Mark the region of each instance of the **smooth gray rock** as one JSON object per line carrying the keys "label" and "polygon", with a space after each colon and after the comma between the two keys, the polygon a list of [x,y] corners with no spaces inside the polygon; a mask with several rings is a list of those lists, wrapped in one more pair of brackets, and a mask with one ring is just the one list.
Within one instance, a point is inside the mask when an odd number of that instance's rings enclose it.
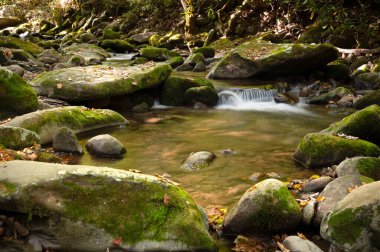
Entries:
{"label": "smooth gray rock", "polygon": [[20,67],[22,66],[16,65],[9,65],[11,66],[7,66],[6,68],[14,73],[18,74],[21,78],[23,76],[25,72],[24,68]]}
{"label": "smooth gray rock", "polygon": [[323,190],[327,184],[331,182],[334,179],[330,178],[332,177],[324,176],[307,182],[304,186],[303,189],[303,191],[309,192],[313,191],[314,192],[319,192]]}
{"label": "smooth gray rock", "polygon": [[312,242],[308,240],[303,239],[298,236],[288,236],[283,242],[284,246],[292,252],[324,252],[319,247]]}
{"label": "smooth gray rock", "polygon": [[210,152],[206,151],[198,151],[200,152],[191,153],[183,162],[181,166],[182,168],[191,169],[199,169],[204,168],[209,166],[212,161],[216,158],[216,155]]}
{"label": "smooth gray rock", "polygon": [[274,179],[266,179],[247,190],[245,194],[241,197],[239,201],[227,214],[223,222],[223,229],[225,234],[266,233],[286,231],[290,231],[298,226],[302,219],[302,214],[298,205],[286,187],[281,181]]}
{"label": "smooth gray rock", "polygon": [[66,127],[64,127],[57,130],[53,138],[53,149],[57,151],[70,152],[82,154],[83,150],[81,146],[78,141],[78,139],[75,134],[72,130]]}
{"label": "smooth gray rock", "polygon": [[350,193],[348,189],[353,188],[356,186],[361,186],[363,182],[367,182],[372,180],[363,176],[351,175],[345,175],[347,176],[340,177],[329,183],[322,192],[319,197],[324,199],[318,203],[316,215],[314,219],[314,223],[316,226],[320,225],[323,218],[333,207],[347,195]]}
{"label": "smooth gray rock", "polygon": [[364,157],[353,157],[355,158],[350,158],[343,161],[337,166],[336,171],[337,176],[340,177],[347,175],[362,175],[371,178],[375,180],[380,180],[380,158]]}
{"label": "smooth gray rock", "polygon": [[99,135],[92,138],[87,141],[86,145],[86,149],[91,153],[98,156],[105,157],[121,157],[126,153],[126,149],[122,143],[119,140],[112,136],[108,134],[102,134],[104,135]]}
{"label": "smooth gray rock", "polygon": [[379,181],[361,186],[353,191],[341,200],[323,220],[321,227],[321,235],[337,246],[339,248],[345,251],[369,251],[373,252],[380,251],[380,241],[379,243],[380,233],[380,181]]}
{"label": "smooth gray rock", "polygon": [[302,211],[303,217],[303,222],[305,225],[309,225],[311,224],[315,214],[316,202],[314,201],[309,201],[305,207],[304,207]]}

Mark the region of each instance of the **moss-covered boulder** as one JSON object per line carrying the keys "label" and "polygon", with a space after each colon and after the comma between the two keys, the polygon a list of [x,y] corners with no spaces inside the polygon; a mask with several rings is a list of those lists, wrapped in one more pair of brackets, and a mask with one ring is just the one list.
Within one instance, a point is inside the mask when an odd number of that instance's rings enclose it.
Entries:
{"label": "moss-covered boulder", "polygon": [[81,44],[74,44],[70,46],[66,47],[62,49],[62,52],[69,55],[78,55],[84,58],[87,64],[88,63],[92,61],[97,62],[105,61],[107,57],[109,59],[110,55],[107,51],[102,48],[92,44],[83,43]]}
{"label": "moss-covered boulder", "polygon": [[218,94],[214,88],[207,86],[200,86],[202,87],[197,87],[189,88],[185,93],[185,99],[187,104],[192,106],[196,103],[199,102],[207,105],[211,107],[216,105],[218,102],[219,98]]}
{"label": "moss-covered boulder", "polygon": [[326,78],[331,78],[338,81],[344,81],[348,79],[350,75],[350,69],[348,65],[342,62],[337,60],[338,61],[334,61],[326,65],[324,71]]}
{"label": "moss-covered boulder", "polygon": [[0,47],[12,48],[17,49],[23,49],[23,50],[28,52],[35,56],[36,56],[41,53],[42,53],[43,49],[44,48],[42,48],[36,44],[33,43],[26,40],[21,40],[21,39],[9,36],[0,36]]}
{"label": "moss-covered boulder", "polygon": [[95,35],[94,34],[85,32],[85,33],[80,34],[78,38],[81,44],[82,43],[89,43],[91,41],[97,41],[97,39]]}
{"label": "moss-covered boulder", "polygon": [[174,69],[180,66],[184,63],[184,58],[181,56],[175,56],[177,57],[173,57],[168,60],[165,61],[165,63],[170,64],[170,66]]}
{"label": "moss-covered boulder", "polygon": [[351,174],[356,175],[362,175],[371,178],[375,180],[380,180],[380,158],[370,157],[354,157],[345,160],[338,165],[336,169],[337,176],[339,177]]}
{"label": "moss-covered boulder", "polygon": [[223,222],[223,229],[225,234],[262,233],[267,233],[285,231],[289,231],[297,227],[301,221],[302,215],[300,208],[286,187],[281,181],[274,179],[267,179],[253,186],[241,197],[239,201],[227,214]]}
{"label": "moss-covered boulder", "polygon": [[115,40],[110,39],[106,39],[101,42],[101,47],[105,49],[110,49],[116,52],[121,53],[130,52],[134,50],[134,46],[132,45],[128,42],[124,40],[118,39],[113,39]]}
{"label": "moss-covered boulder", "polygon": [[380,89],[380,72],[375,72],[371,73],[363,73],[356,76],[354,86],[356,89],[367,90],[365,89],[374,90]]}
{"label": "moss-covered boulder", "polygon": [[194,54],[199,53],[203,53],[201,54],[205,57],[203,58],[213,58],[215,55],[215,49],[213,47],[205,46],[204,47],[196,48],[192,50],[193,55]]}
{"label": "moss-covered boulder", "polygon": [[380,194],[378,193],[380,189],[380,181],[361,186],[353,191],[342,199],[323,220],[321,227],[321,235],[339,248],[345,251],[380,251],[380,245],[379,239],[380,235]]}
{"label": "moss-covered boulder", "polygon": [[348,89],[344,87],[338,87],[333,90],[315,97],[310,99],[308,102],[308,103],[313,104],[327,104],[331,101],[336,101],[340,99],[345,96],[353,96],[353,93]]}
{"label": "moss-covered boulder", "polygon": [[109,28],[105,28],[103,31],[103,39],[106,40],[104,39],[109,39],[113,40],[116,39],[120,39],[121,35],[121,33],[119,32],[117,32]]}
{"label": "moss-covered boulder", "polygon": [[5,28],[12,27],[16,26],[22,23],[22,20],[18,19],[20,18],[12,17],[2,17],[4,16],[0,17],[0,30]]}
{"label": "moss-covered boulder", "polygon": [[5,126],[1,125],[0,126],[0,147],[8,148],[18,150],[16,149],[21,149],[32,146],[35,144],[39,144],[40,142],[40,138],[36,133],[29,130],[18,127]]}
{"label": "moss-covered boulder", "polygon": [[294,160],[307,167],[317,167],[330,166],[339,163],[348,157],[360,156],[365,156],[376,157],[380,155],[380,148],[374,144],[363,140],[336,136],[335,135],[318,133],[309,133],[302,139],[293,155]]}
{"label": "moss-covered boulder", "polygon": [[32,80],[32,84],[39,95],[71,101],[84,101],[105,98],[133,93],[139,90],[158,86],[167,79],[172,71],[172,68],[166,64],[158,64],[149,63],[127,67],[95,66],[67,68],[48,72],[38,76]]}
{"label": "moss-covered boulder", "polygon": [[376,90],[358,99],[354,102],[354,107],[357,109],[362,109],[367,107],[368,106],[373,105],[375,104],[380,106],[380,90]]}
{"label": "moss-covered boulder", "polygon": [[17,117],[3,125],[7,126],[20,127],[38,133],[41,139],[41,144],[45,144],[51,142],[56,131],[64,126],[71,129],[76,133],[78,133],[86,131],[110,126],[123,125],[127,123],[126,119],[118,113],[110,110],[100,109],[89,109],[85,107],[70,106],[66,107],[43,110],[27,114]]}
{"label": "moss-covered boulder", "polygon": [[147,47],[146,48],[142,48],[140,51],[140,55],[143,57],[147,58],[148,60],[159,61],[164,61],[170,59],[170,58],[180,56],[178,53],[171,51],[165,48]]}
{"label": "moss-covered boulder", "polygon": [[202,53],[200,52],[196,52],[198,53],[193,53],[187,57],[184,63],[186,65],[190,65],[194,66],[198,63],[200,62],[204,62],[204,57]]}
{"label": "moss-covered boulder", "polygon": [[361,139],[369,141],[378,144],[380,143],[380,106],[376,105],[373,105],[358,111],[344,118],[340,121],[331,125],[326,129],[322,131],[322,133],[335,134],[333,135],[341,134],[358,137]]}
{"label": "moss-covered boulder", "polygon": [[[103,252],[107,250],[116,251],[210,251],[215,250],[215,244],[208,232],[207,218],[203,210],[197,206],[191,196],[175,183],[169,180],[163,180],[153,176],[121,170],[103,167],[81,166],[72,166],[22,161],[12,161],[5,164],[0,164],[0,210],[23,213],[29,216],[29,223],[28,227],[31,236],[38,237],[41,244],[48,244],[58,248],[63,251]],[[121,244],[117,247],[115,240],[119,240]]]}
{"label": "moss-covered boulder", "polygon": [[[193,80],[186,78],[182,77],[170,76],[164,83],[161,91],[160,102],[161,104],[171,106],[181,106],[186,105],[186,91],[191,88],[204,86],[208,86],[213,88],[213,84],[209,81],[204,79],[199,79]],[[189,102],[191,97],[188,94]]]}
{"label": "moss-covered boulder", "polygon": [[0,119],[7,117],[19,115],[37,110],[38,104],[37,95],[33,88],[28,85],[25,80],[18,75],[9,70],[5,68],[0,67]]}
{"label": "moss-covered boulder", "polygon": [[310,45],[306,44],[274,44],[261,40],[255,39],[242,44],[222,58],[222,60],[212,68],[208,76],[211,78],[236,79],[241,79],[259,76],[284,75],[289,75],[309,73],[315,70],[323,67],[328,63],[333,61],[338,58],[338,52],[336,48],[327,44]]}

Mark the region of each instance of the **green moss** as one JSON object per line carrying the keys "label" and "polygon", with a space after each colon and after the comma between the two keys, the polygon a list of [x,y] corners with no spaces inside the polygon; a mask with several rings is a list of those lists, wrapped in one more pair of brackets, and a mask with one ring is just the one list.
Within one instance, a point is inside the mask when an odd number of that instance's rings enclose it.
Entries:
{"label": "green moss", "polygon": [[203,86],[201,87],[197,87],[189,88],[185,93],[185,99],[187,104],[189,105],[193,105],[198,102],[200,102],[209,106],[214,106],[218,103],[219,97],[216,91],[212,87],[208,86]]}
{"label": "green moss", "polygon": [[356,167],[361,175],[363,175],[372,178],[376,180],[380,180],[380,159],[378,158],[364,158],[357,161]]}
{"label": "green moss", "polygon": [[5,117],[18,115],[26,113],[37,110],[38,106],[37,94],[35,92],[32,87],[27,84],[19,75],[15,74],[8,70],[4,68],[0,68],[0,119]]}
{"label": "green moss", "polygon": [[175,68],[183,64],[184,62],[184,60],[182,56],[175,56],[177,57],[173,57],[166,61],[164,62],[168,64],[173,68]]}
{"label": "green moss", "polygon": [[105,28],[103,31],[103,39],[109,39],[113,40],[116,39],[120,39],[121,35],[121,33],[120,32],[116,32],[109,28]]}
{"label": "green moss", "polygon": [[325,70],[324,70],[326,78],[331,78],[340,81],[344,81],[349,78],[350,73],[350,69],[348,65],[343,63],[339,61],[334,61],[325,66]]}
{"label": "green moss", "polygon": [[212,47],[202,47],[200,48],[196,48],[192,50],[193,55],[194,54],[198,53],[202,53],[202,55],[206,58],[213,58],[215,55],[215,49]]}
{"label": "green moss", "polygon": [[380,133],[379,135],[380,127],[380,107],[377,105],[373,105],[366,108],[356,112],[346,117],[340,121],[331,125],[331,126],[321,132],[325,133],[334,134],[339,134],[341,133],[347,135],[359,137],[361,139],[369,141],[378,144],[380,143]]}
{"label": "green moss", "polygon": [[355,101],[354,105],[356,109],[362,109],[367,107],[368,106],[373,105],[375,104],[380,106],[380,90],[376,90],[371,93],[362,97]]}
{"label": "green moss", "polygon": [[130,43],[124,40],[118,39],[106,39],[101,42],[101,47],[103,47],[105,49],[111,49],[117,52],[124,53],[127,51],[130,52],[134,50],[134,46],[130,44]]}
{"label": "green moss", "polygon": [[186,78],[180,77],[171,76],[164,82],[161,93],[160,100],[161,104],[171,106],[181,106],[186,104],[186,101],[185,94],[188,89],[193,87],[197,87],[197,84],[195,83],[191,80]]}
{"label": "green moss", "polygon": [[0,194],[3,198],[4,196],[6,197],[16,192],[17,190],[17,185],[14,184],[7,181],[0,181]]}
{"label": "green moss", "polygon": [[[81,176],[70,176],[61,181],[50,182],[42,186],[32,186],[29,190],[35,194],[39,191],[49,191],[63,199],[63,206],[62,210],[63,215],[73,220],[80,220],[104,229],[115,237],[121,237],[123,245],[133,246],[140,241],[149,240],[157,241],[172,240],[182,242],[191,247],[212,249],[213,242],[203,227],[203,218],[195,203],[188,194],[178,187],[164,184],[141,181],[114,181],[103,177]],[[167,232],[177,237],[166,237]],[[164,203],[165,194],[168,198],[168,203]]]}
{"label": "green moss", "polygon": [[327,134],[311,133],[304,137],[299,144],[296,151],[293,156],[295,160],[308,167],[328,166],[339,163],[348,157],[361,156],[380,156],[380,149],[375,145],[367,141],[356,139],[349,139]]}
{"label": "green moss", "polygon": [[179,54],[171,51],[165,48],[145,47],[147,48],[142,48],[140,51],[141,56],[147,58],[148,60],[161,61],[167,60],[173,57],[181,56]]}
{"label": "green moss", "polygon": [[336,101],[343,97],[344,96],[353,96],[353,93],[348,89],[344,87],[338,87],[333,90],[313,98],[308,101],[309,104],[327,104],[331,101]]}
{"label": "green moss", "polygon": [[40,143],[40,139],[38,135],[33,132],[21,128],[13,127],[0,126],[0,144],[4,147],[11,149],[19,150],[20,149],[32,146],[35,144],[39,144]]}
{"label": "green moss", "polygon": [[35,56],[36,56],[41,53],[42,53],[43,49],[44,48],[42,48],[36,44],[33,43],[26,40],[22,40],[14,37],[6,36],[8,37],[2,36],[0,36],[0,47],[14,48],[18,49],[22,49],[30,53]]}
{"label": "green moss", "polygon": [[62,163],[63,161],[62,159],[52,153],[42,152],[38,155],[37,161],[41,162],[52,163]]}

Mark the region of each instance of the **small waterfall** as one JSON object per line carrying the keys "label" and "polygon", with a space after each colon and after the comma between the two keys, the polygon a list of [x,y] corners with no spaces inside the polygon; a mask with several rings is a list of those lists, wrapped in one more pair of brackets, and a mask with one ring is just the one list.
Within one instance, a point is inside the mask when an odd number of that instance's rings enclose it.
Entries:
{"label": "small waterfall", "polygon": [[219,100],[218,104],[221,105],[236,105],[249,102],[249,103],[256,102],[273,102],[274,100],[274,94],[278,91],[274,89],[265,90],[267,89],[251,88],[253,89],[231,89],[225,90],[219,93]]}

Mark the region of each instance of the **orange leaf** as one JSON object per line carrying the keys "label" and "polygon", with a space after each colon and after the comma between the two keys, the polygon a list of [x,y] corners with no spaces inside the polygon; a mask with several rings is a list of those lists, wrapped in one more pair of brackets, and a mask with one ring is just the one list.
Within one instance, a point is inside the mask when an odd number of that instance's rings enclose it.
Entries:
{"label": "orange leaf", "polygon": [[326,199],[324,196],[320,196],[315,200],[318,202],[320,202]]}
{"label": "orange leaf", "polygon": [[120,246],[122,241],[121,237],[119,237],[115,238],[112,242],[112,244],[116,246]]}
{"label": "orange leaf", "polygon": [[164,196],[164,204],[167,205],[169,204],[169,199],[170,199],[168,195],[166,193]]}
{"label": "orange leaf", "polygon": [[58,89],[61,89],[63,86],[63,84],[59,83],[56,84],[56,85]]}
{"label": "orange leaf", "polygon": [[303,238],[301,239],[307,240],[307,239],[304,234],[300,233],[297,233],[298,237]]}

